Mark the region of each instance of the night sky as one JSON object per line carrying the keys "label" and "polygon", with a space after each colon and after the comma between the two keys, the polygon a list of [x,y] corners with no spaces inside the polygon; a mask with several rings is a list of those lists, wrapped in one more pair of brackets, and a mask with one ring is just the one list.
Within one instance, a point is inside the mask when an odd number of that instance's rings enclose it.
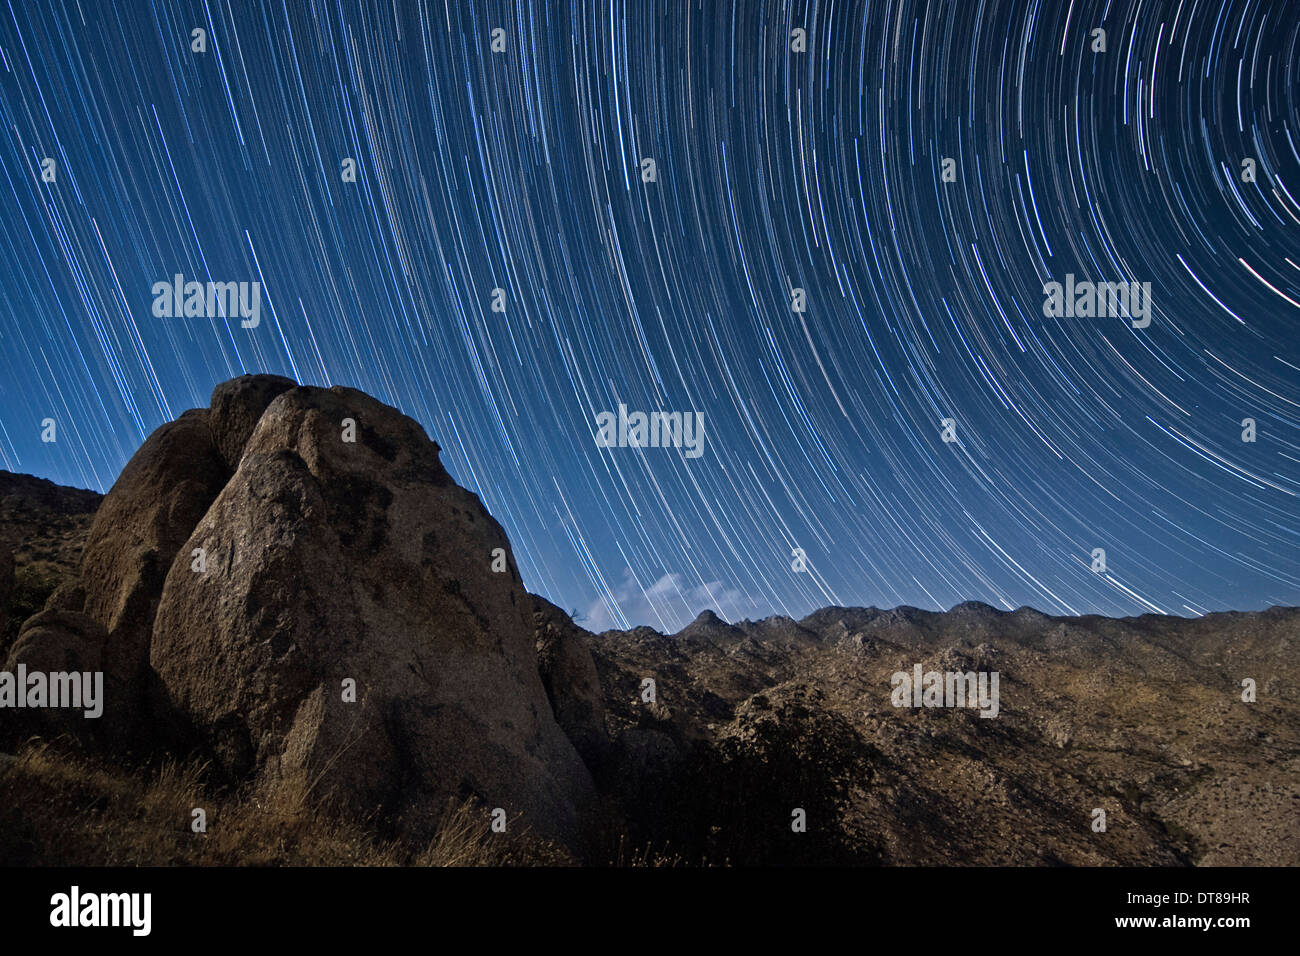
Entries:
{"label": "night sky", "polygon": [[[1191,614],[1300,602],[1300,2],[1285,0],[729,4],[164,2],[8,3],[0,13],[0,467],[105,491],[145,436],[239,373],[268,372],[363,389],[417,419],[442,447],[445,465],[505,526],[526,584],[598,629],[642,623],[674,631],[708,606],[729,620],[806,612],[828,604],[947,608],[966,599],[1056,613]],[[174,277],[262,283],[261,325],[247,330],[237,317],[154,317],[152,287]],[[703,414],[704,450],[597,447],[595,417],[619,407]],[[1150,282],[1150,326],[1122,317],[1044,317],[1044,282]],[[57,441],[41,441],[45,418],[57,421]],[[193,29],[206,30],[206,52],[193,52]]]}

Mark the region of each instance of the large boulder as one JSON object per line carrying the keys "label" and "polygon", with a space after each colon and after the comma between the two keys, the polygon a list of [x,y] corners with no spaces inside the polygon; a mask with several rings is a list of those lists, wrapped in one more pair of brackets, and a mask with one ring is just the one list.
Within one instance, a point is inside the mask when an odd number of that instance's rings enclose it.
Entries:
{"label": "large boulder", "polygon": [[87,537],[78,580],[52,597],[46,608],[81,611],[104,627],[106,635],[102,665],[116,691],[110,704],[108,725],[125,728],[125,736],[132,737],[131,725],[153,728],[139,740],[160,747],[171,743],[169,715],[158,713],[159,691],[148,665],[153,622],[164,581],[173,563],[189,568],[192,560],[191,550],[182,547],[236,469],[244,443],[269,402],[296,383],[280,376],[246,375],[218,385],[211,396],[211,408],[191,410],[154,431],[131,459],[99,507]]}
{"label": "large boulder", "polygon": [[291,379],[273,375],[245,375],[217,385],[212,392],[209,409],[209,421],[214,445],[231,473],[237,469],[244,447],[266,408],[278,395],[298,385]]}
{"label": "large boulder", "polygon": [[[29,618],[24,624],[1,670],[17,675],[21,664],[29,674],[73,673],[91,676],[103,672],[103,657],[107,641],[106,631],[97,621],[77,612],[61,610],[44,610]],[[105,674],[99,686],[99,716],[86,717],[90,702],[83,708],[47,707],[6,711],[6,719],[0,726],[3,730],[2,745],[12,746],[34,733],[52,736],[63,734],[80,741],[104,741],[116,734],[120,736],[123,728],[108,715],[108,702],[117,698],[123,690],[114,678]]]}
{"label": "large boulder", "polygon": [[354,389],[291,388],[274,397],[240,449],[237,470],[179,550],[206,550],[206,572],[195,572],[188,561],[172,562],[153,623],[150,660],[171,705],[186,719],[225,772],[288,800],[310,799],[352,811],[377,813],[401,835],[427,837],[449,799],[476,797],[541,835],[570,839],[592,790],[590,774],[556,721],[538,670],[530,596],[524,590],[503,530],[474,495],[452,482],[420,424]]}
{"label": "large boulder", "polygon": [[[88,535],[81,566],[81,581],[84,592],[83,613],[101,625],[107,634],[101,664],[114,685],[123,689],[108,705],[114,720],[141,714],[147,681],[149,645],[155,611],[165,577],[194,528],[225,484],[228,472],[212,441],[207,410],[191,410],[154,431],[136,452],[102,502]],[[187,551],[181,564],[190,565]]]}

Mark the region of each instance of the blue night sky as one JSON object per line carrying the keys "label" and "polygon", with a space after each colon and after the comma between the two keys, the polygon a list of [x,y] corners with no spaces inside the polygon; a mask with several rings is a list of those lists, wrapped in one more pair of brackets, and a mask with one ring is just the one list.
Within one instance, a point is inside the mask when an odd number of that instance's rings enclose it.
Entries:
{"label": "blue night sky", "polygon": [[[456,480],[475,491],[508,531],[525,583],[598,629],[642,623],[673,631],[708,606],[727,619],[803,613],[828,604],[946,608],[965,600],[1058,613],[1197,613],[1300,602],[1300,5],[1289,0],[799,3],[169,2],[8,3],[0,13],[0,467],[105,491],[145,436],[239,373],[268,372],[363,389],[422,422]],[[236,317],[154,317],[152,286],[179,273],[190,280],[261,282],[261,325],[247,330]],[[619,407],[702,414],[704,450],[597,447],[595,417]],[[1119,316],[1045,318],[1043,285],[1076,280],[1151,283],[1150,326]],[[41,442],[43,419],[57,421],[57,442]],[[1092,549],[1106,549],[1106,573],[1093,571]],[[193,29],[206,30],[206,52],[191,50]],[[791,50],[794,29],[807,30],[807,50]]]}

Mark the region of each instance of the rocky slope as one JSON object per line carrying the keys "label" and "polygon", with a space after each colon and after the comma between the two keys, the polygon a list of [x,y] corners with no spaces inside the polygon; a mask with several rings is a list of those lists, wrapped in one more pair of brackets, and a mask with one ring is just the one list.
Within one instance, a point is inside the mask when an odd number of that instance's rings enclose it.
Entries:
{"label": "rocky slope", "polygon": [[[664,768],[662,787],[699,816],[683,836],[698,850],[758,861],[795,859],[819,839],[813,858],[896,864],[1300,864],[1300,608],[1183,619],[1150,615],[1126,619],[1048,617],[1026,607],[1010,614],[972,602],[939,614],[906,607],[891,610],[826,608],[800,621],[776,618],[730,626],[708,613],[671,638],[646,629],[607,633],[589,639],[607,695],[611,723]],[[890,676],[920,663],[924,671],[999,672],[1000,709],[996,718],[981,718],[976,709],[895,707]],[[792,807],[808,811],[808,834],[790,833]],[[646,678],[655,680],[656,703],[646,704],[639,689]],[[693,791],[698,773],[714,781],[714,792]],[[1242,680],[1256,684],[1256,702],[1243,702]],[[1106,812],[1105,832],[1092,829],[1097,808]],[[681,804],[669,811],[681,822]]]}
{"label": "rocky slope", "polygon": [[[948,612],[827,608],[797,622],[784,617],[729,625],[708,612],[672,637],[647,629],[591,635],[523,586],[501,526],[441,466],[438,447],[415,421],[355,390],[304,388],[276,376],[248,376],[218,386],[207,409],[191,410],[149,436],[103,501],[11,475],[3,505],[26,519],[12,550],[26,555],[53,537],[66,579],[37,614],[27,607],[3,670],[103,670],[109,699],[99,722],[58,711],[0,710],[0,750],[38,734],[132,767],[192,756],[209,762],[212,783],[363,824],[383,840],[427,841],[445,807],[469,799],[504,811],[511,825],[562,843],[579,860],[610,862],[616,842],[693,863],[996,864],[1300,864],[1300,608],[1179,618],[1062,618],[964,603]],[[985,719],[972,707],[895,707],[893,676],[921,671],[999,674],[998,716]],[[26,817],[9,823],[34,833],[43,821]]]}
{"label": "rocky slope", "polygon": [[94,492],[59,486],[47,480],[0,470],[0,659],[6,653],[23,621],[41,607],[58,586],[75,576],[88,528],[103,496]]}

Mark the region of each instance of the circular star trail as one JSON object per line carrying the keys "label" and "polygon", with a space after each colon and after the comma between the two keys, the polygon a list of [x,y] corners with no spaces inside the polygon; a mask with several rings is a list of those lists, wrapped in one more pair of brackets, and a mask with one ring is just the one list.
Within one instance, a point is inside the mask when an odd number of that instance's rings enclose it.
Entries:
{"label": "circular star trail", "polygon": [[[1058,613],[1182,613],[1300,603],[1300,6],[1287,1],[878,3],[90,3],[8,5],[0,19],[0,253],[0,466],[104,490],[144,437],[234,375],[259,371],[360,388],[414,416],[439,443],[452,476],[479,494],[510,535],[525,583],[598,629],[643,624],[674,631],[707,606],[729,619],[803,613],[828,604],[945,608],[965,600]],[[173,278],[261,283],[263,320],[154,316],[152,287]],[[599,447],[595,417],[620,408],[700,415],[704,442],[698,458],[675,448]],[[1067,278],[1098,283],[1150,283],[1150,325],[1123,316],[1047,317],[1044,286]]]}

